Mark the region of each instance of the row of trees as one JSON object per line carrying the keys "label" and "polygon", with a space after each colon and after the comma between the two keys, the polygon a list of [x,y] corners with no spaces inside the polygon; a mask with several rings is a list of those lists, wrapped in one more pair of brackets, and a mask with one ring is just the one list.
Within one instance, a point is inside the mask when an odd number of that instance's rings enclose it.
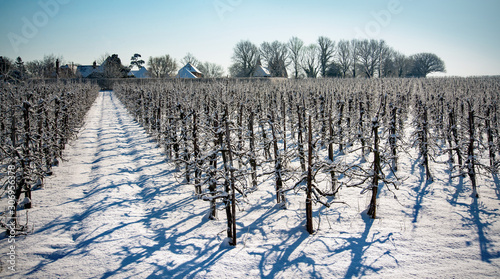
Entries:
{"label": "row of trees", "polygon": [[18,57],[13,61],[9,58],[0,55],[0,78],[11,78],[19,80],[30,78],[54,78],[58,76],[64,78],[69,78],[74,77],[74,73],[68,68],[60,68],[64,59],[60,56],[50,55],[45,55],[43,59],[24,62],[21,57]]}
{"label": "row of trees", "polygon": [[[327,37],[321,36],[316,43],[307,45],[297,37],[293,37],[287,42],[263,42],[259,47],[250,41],[241,41],[234,47],[232,59],[233,63],[228,70],[232,77],[248,77],[253,75],[256,65],[261,64],[266,65],[270,72],[271,76],[278,77],[308,78],[325,77],[425,77],[430,73],[446,71],[444,62],[436,55],[432,53],[420,53],[408,57],[388,46],[384,40],[365,39],[343,40],[336,42]],[[24,63],[19,56],[15,62],[5,57],[0,57],[0,75],[18,78],[29,77],[41,78],[68,77],[74,77],[74,67],[68,67],[63,71],[57,65],[58,61],[62,63],[62,57],[48,55],[42,60],[37,60]],[[153,78],[173,77],[180,66],[190,63],[201,71],[205,77],[222,77],[224,73],[222,66],[209,62],[201,62],[189,52],[179,63],[169,55],[150,57],[147,61],[148,70]],[[110,59],[119,61],[109,77],[127,77],[128,70],[135,66],[140,68],[146,64],[139,54],[134,54],[131,58],[130,67],[124,67],[117,56],[104,55],[99,63],[104,65]]]}
{"label": "row of trees", "polygon": [[478,174],[486,175],[497,170],[500,147],[498,109],[499,79],[393,79],[291,80],[266,82],[233,80],[199,83],[172,81],[142,85],[122,84],[115,87],[115,92],[133,116],[159,143],[172,163],[178,167],[180,179],[200,198],[210,203],[208,217],[217,218],[218,209],[225,211],[228,233],[232,245],[236,244],[236,206],[267,180],[275,187],[276,204],[287,208],[287,195],[293,192],[303,195],[306,207],[306,228],[311,234],[314,230],[312,212],[319,207],[331,207],[340,201],[337,194],[345,187],[357,187],[371,196],[366,213],[373,218],[377,217],[378,195],[382,187],[389,192],[401,187],[399,160],[400,156],[411,157],[413,167],[422,164],[416,171],[431,182],[435,164],[448,164],[451,178],[469,177],[473,196],[478,198]]}
{"label": "row of trees", "polygon": [[[29,78],[73,78],[78,77],[76,70],[77,65],[71,63],[63,66],[64,60],[62,56],[47,55],[41,60],[34,60],[25,63],[21,57],[17,57],[14,61],[6,57],[0,56],[0,78],[7,79],[23,80]],[[179,69],[189,62],[196,67],[202,72],[204,77],[211,78],[223,77],[224,73],[222,66],[209,62],[202,62],[197,59],[189,52],[179,63],[168,54],[162,56],[150,57],[147,61],[147,68],[151,76],[155,78],[161,78],[174,77]],[[99,58],[94,63],[94,67],[102,66],[104,71],[94,74],[99,77],[116,78],[124,78],[128,76],[128,72],[134,68],[140,68],[146,66],[146,61],[142,60],[142,56],[137,53],[132,56],[128,67],[123,65],[121,60],[116,54],[110,55],[106,53]]]}
{"label": "row of trees", "polygon": [[18,233],[26,228],[21,225],[18,210],[31,207],[32,195],[32,190],[43,186],[44,177],[52,174],[52,167],[57,165],[62,157],[62,151],[67,143],[78,131],[83,122],[86,113],[94,101],[99,91],[98,87],[89,83],[62,83],[46,84],[41,82],[23,83],[14,84],[6,82],[0,82],[0,190],[2,197],[8,199],[8,206],[1,215],[0,226],[10,227],[10,235],[14,230]]}
{"label": "row of trees", "polygon": [[237,77],[247,77],[252,75],[256,65],[262,63],[266,64],[272,76],[279,77],[289,77],[288,71],[292,70],[290,76],[297,79],[302,77],[315,78],[319,76],[324,77],[356,77],[361,76],[370,78],[375,77],[426,77],[429,73],[440,72],[445,72],[445,64],[437,55],[430,53],[420,53],[408,57],[388,46],[384,40],[341,40],[336,43],[328,37],[320,36],[315,44],[306,45],[300,38],[293,37],[287,42],[264,42],[258,47],[250,41],[241,41],[235,45],[232,58],[233,62],[229,70],[231,75]]}
{"label": "row of trees", "polygon": [[[151,73],[152,77],[161,78],[172,77],[176,75],[179,65],[174,58],[172,58],[169,54],[157,57],[149,57],[148,62],[148,71]],[[224,73],[223,67],[215,63],[207,62],[202,62],[197,59],[193,54],[189,53],[180,61],[181,67],[189,63],[199,69],[203,73],[203,77],[210,78],[216,78],[223,77]]]}

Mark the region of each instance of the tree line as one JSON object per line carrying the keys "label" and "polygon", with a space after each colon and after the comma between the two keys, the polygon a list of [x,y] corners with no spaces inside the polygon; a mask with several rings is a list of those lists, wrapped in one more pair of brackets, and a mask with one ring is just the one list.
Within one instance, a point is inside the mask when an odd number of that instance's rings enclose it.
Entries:
{"label": "tree line", "polygon": [[247,39],[237,43],[233,50],[232,63],[229,71],[232,77],[248,77],[253,75],[256,65],[262,64],[267,66],[271,76],[278,77],[308,78],[325,77],[369,77],[425,77],[430,73],[446,71],[444,62],[434,53],[420,53],[408,56],[396,51],[383,40],[365,39],[341,40],[336,42],[327,37],[320,36],[315,43],[307,45],[298,37],[293,37],[287,42],[274,41],[270,42],[263,42],[259,47]]}
{"label": "tree line", "polygon": [[[180,68],[186,64],[190,63],[201,71],[206,78],[214,78],[223,77],[224,73],[223,67],[215,63],[209,62],[203,62],[197,59],[193,54],[189,53],[178,63],[176,59],[167,54],[159,56],[150,56],[147,61],[143,60],[141,54],[136,53],[131,57],[129,66],[123,65],[122,61],[117,54],[110,55],[107,52],[93,62],[94,67],[102,66],[102,72],[95,73],[93,77],[104,78],[127,78],[129,71],[135,67],[139,69],[146,66],[151,78],[170,78],[175,76]],[[25,62],[20,56],[13,60],[4,56],[0,56],[0,79],[7,80],[24,80],[30,78],[78,78],[76,71],[77,64],[70,62],[65,62],[62,56],[52,55],[45,55],[43,59]]]}
{"label": "tree line", "polygon": [[[265,65],[273,77],[313,78],[320,77],[368,77],[426,77],[429,73],[446,72],[445,63],[434,53],[420,53],[409,56],[395,50],[383,40],[365,39],[341,40],[336,42],[325,36],[320,36],[315,43],[307,45],[299,37],[293,37],[287,42],[274,41],[261,43],[260,47],[248,40],[238,42],[233,49],[232,64],[228,69],[231,77],[252,77],[257,65]],[[137,53],[131,57],[129,66],[124,66],[116,54],[111,55],[105,54],[98,61],[94,61],[94,66],[101,64],[105,70],[98,74],[103,77],[114,78],[126,78],[133,67],[141,68],[147,65],[147,69],[151,78],[164,78],[175,77],[180,67],[190,63],[201,71],[204,77],[211,78],[224,77],[224,68],[215,63],[201,61],[189,52],[179,63],[171,55],[151,56],[146,61],[141,59],[141,55]],[[47,55],[41,60],[34,60],[25,63],[20,56],[14,60],[0,56],[0,77],[17,79],[34,78],[76,78],[76,64],[71,63],[61,67],[63,60],[62,56]]]}

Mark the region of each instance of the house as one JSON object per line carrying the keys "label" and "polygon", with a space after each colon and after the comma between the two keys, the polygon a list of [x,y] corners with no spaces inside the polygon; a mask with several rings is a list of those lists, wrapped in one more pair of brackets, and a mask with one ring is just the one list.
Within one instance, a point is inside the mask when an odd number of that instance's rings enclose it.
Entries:
{"label": "house", "polygon": [[92,77],[93,74],[102,73],[104,72],[102,65],[98,66],[97,67],[96,62],[94,62],[93,65],[81,65],[77,66],[76,73],[77,77],[86,78]]}
{"label": "house", "polygon": [[263,67],[260,63],[258,64],[257,64],[254,70],[253,77],[271,77],[270,71],[265,67]]}
{"label": "house", "polygon": [[204,75],[199,70],[190,63],[187,63],[184,67],[179,70],[177,76],[176,74],[176,78],[200,78]]}
{"label": "house", "polygon": [[138,70],[130,70],[128,74],[128,77],[143,78],[149,78],[150,76],[150,74],[145,67],[142,67]]}
{"label": "house", "polygon": [[75,77],[75,76],[77,72],[77,66],[72,63],[73,64],[68,64],[64,65],[59,68],[59,72],[58,77],[66,78],[70,78]]}

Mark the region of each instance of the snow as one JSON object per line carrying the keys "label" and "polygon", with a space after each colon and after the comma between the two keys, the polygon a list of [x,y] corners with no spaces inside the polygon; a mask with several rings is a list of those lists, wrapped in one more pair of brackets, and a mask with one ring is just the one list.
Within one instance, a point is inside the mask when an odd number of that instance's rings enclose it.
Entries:
{"label": "snow", "polygon": [[236,247],[229,246],[226,239],[226,225],[224,211],[218,211],[219,221],[205,219],[210,203],[194,197],[194,186],[183,184],[173,164],[166,162],[160,148],[128,114],[123,106],[111,92],[101,92],[86,118],[86,123],[75,140],[66,148],[62,162],[54,170],[54,175],[46,179],[44,188],[33,192],[31,209],[19,211],[21,216],[29,215],[30,234],[15,239],[15,273],[8,269],[9,238],[0,239],[1,278],[299,278],[500,278],[500,272],[500,180],[495,176],[481,176],[480,199],[471,198],[471,183],[462,176],[451,180],[447,165],[433,164],[434,182],[425,182],[425,171],[409,156],[400,156],[398,174],[406,179],[395,193],[398,199],[384,185],[380,189],[378,219],[371,220],[364,214],[370,195],[360,195],[358,188],[341,188],[339,200],[347,204],[335,204],[329,209],[314,205],[315,234],[309,235],[305,229],[305,198],[303,193],[287,195],[287,210],[275,204],[275,190],[272,180],[259,184],[258,189],[238,205],[237,219],[238,243]]}

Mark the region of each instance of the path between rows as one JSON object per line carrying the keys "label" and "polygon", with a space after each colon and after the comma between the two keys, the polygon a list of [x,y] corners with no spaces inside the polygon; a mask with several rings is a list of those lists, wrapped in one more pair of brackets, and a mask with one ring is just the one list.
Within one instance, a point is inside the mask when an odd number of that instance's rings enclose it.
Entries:
{"label": "path between rows", "polygon": [[[172,166],[166,163],[161,151],[140,126],[133,120],[119,100],[110,92],[102,92],[87,115],[86,122],[76,141],[67,147],[64,156],[64,162],[56,168],[54,177],[48,178],[45,189],[34,192],[35,208],[28,213],[34,233],[18,242],[17,275],[26,275],[30,278],[88,278],[127,277],[137,278],[162,276],[167,266],[178,260],[165,254],[164,251],[172,250],[173,241],[182,241],[182,230],[187,230],[199,224],[204,210],[203,205],[198,211],[193,204],[197,202],[189,190],[181,190],[172,171]],[[178,243],[175,248],[181,254],[185,247]],[[191,219],[185,214],[194,214]],[[180,269],[170,274],[180,273]],[[176,219],[169,219],[171,214]]]}

